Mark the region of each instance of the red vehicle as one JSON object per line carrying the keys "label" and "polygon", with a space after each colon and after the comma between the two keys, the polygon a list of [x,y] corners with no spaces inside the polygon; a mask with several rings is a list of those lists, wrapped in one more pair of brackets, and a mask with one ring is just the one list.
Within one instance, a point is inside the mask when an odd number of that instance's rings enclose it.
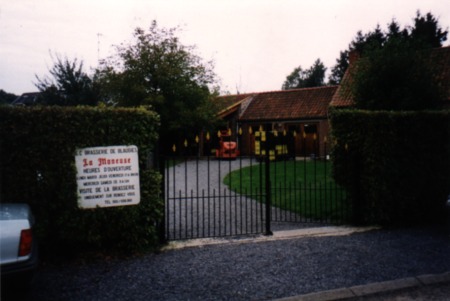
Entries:
{"label": "red vehicle", "polygon": [[236,159],[238,155],[237,144],[236,142],[232,141],[231,140],[231,135],[230,131],[220,131],[219,134],[220,141],[219,142],[219,146],[217,150],[216,151],[216,158],[221,159]]}

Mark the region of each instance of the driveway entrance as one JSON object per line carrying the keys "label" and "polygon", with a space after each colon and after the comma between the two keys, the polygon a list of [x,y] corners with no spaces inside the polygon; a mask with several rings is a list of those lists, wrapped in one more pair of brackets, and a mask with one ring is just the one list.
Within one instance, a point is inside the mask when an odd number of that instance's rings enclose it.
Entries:
{"label": "driveway entrance", "polygon": [[331,177],[331,162],[325,157],[292,157],[283,152],[283,156],[278,156],[269,150],[261,151],[257,155],[224,160],[211,156],[170,156],[165,158],[165,231],[167,240],[172,240],[257,234],[270,234],[273,230],[345,223],[350,215],[345,192],[335,184]]}

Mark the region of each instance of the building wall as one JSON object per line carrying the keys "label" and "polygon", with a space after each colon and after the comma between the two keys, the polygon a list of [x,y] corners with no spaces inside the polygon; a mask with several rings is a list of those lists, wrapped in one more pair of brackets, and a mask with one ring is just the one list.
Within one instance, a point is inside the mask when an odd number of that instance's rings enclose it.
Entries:
{"label": "building wall", "polygon": [[304,121],[274,122],[259,123],[251,122],[238,124],[238,128],[242,132],[238,137],[238,145],[241,155],[247,156],[255,154],[255,133],[261,127],[266,131],[271,131],[276,130],[279,136],[278,143],[285,143],[289,149],[289,153],[298,157],[305,157],[318,156],[323,157],[330,153],[329,143],[330,139],[329,134],[329,124],[327,119]]}

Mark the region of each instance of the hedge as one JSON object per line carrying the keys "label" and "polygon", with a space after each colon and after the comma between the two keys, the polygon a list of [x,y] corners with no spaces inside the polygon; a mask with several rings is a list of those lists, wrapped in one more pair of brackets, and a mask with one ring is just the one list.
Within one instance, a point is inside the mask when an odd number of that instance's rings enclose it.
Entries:
{"label": "hedge", "polygon": [[413,225],[440,221],[444,216],[447,197],[450,192],[450,111],[400,112],[345,110],[335,110],[330,113],[333,141],[334,179],[348,190],[356,222],[368,224],[395,225]]}
{"label": "hedge", "polygon": [[[0,107],[0,202],[29,203],[36,217],[36,229],[41,249],[53,253],[114,249],[118,251],[134,251],[155,247],[158,243],[158,226],[161,222],[164,206],[163,202],[160,198],[160,188],[161,178],[158,172],[147,167],[148,155],[154,149],[158,136],[159,118],[154,112],[144,109],[122,109],[78,107],[74,108],[52,107],[6,107]],[[141,195],[140,204],[133,206],[87,209],[78,209],[78,203],[75,160],[75,149],[80,148],[115,145],[134,145],[138,147]]]}

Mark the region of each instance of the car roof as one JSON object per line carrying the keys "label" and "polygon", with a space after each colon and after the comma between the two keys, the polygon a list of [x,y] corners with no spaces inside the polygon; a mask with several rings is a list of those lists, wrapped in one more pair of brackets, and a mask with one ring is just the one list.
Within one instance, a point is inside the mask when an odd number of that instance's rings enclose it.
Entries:
{"label": "car roof", "polygon": [[1,204],[0,205],[0,220],[24,220],[29,219],[31,215],[29,206],[26,204],[17,204],[3,203]]}

